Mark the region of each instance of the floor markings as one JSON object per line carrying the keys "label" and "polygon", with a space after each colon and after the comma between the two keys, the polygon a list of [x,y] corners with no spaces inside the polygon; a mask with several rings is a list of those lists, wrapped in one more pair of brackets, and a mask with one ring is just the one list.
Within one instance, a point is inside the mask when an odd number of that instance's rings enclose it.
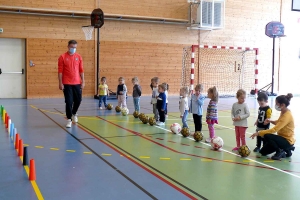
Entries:
{"label": "floor markings", "polygon": [[50,148],[50,150],[55,150],[56,151],[60,149],[58,148]]}
{"label": "floor markings", "polygon": [[185,161],[190,161],[192,159],[188,158],[180,158],[180,160]]}
{"label": "floor markings", "polygon": [[35,146],[35,148],[45,148],[42,146]]}
{"label": "floor markings", "polygon": [[74,150],[66,150],[66,152],[77,152]]}
{"label": "floor markings", "polygon": [[201,159],[202,162],[212,162],[212,160],[210,159]]}
{"label": "floor markings", "polygon": [[100,155],[107,156],[111,156],[112,154],[103,153]]}
{"label": "floor markings", "polygon": [[160,158],[160,160],[170,160],[172,158]]}
{"label": "floor markings", "polygon": [[[273,163],[275,161],[273,160],[266,160],[263,162],[269,163]],[[286,162],[286,161],[285,160],[285,162]]]}
{"label": "floor markings", "polygon": [[148,156],[140,156],[141,159],[150,159],[150,157]]}
{"label": "floor markings", "polygon": [[233,160],[223,160],[226,162],[233,162]]}
{"label": "floor markings", "polygon": [[82,152],[85,154],[92,154],[92,152]]}
{"label": "floor markings", "polygon": [[23,146],[28,147],[30,145],[27,144],[23,144]]}

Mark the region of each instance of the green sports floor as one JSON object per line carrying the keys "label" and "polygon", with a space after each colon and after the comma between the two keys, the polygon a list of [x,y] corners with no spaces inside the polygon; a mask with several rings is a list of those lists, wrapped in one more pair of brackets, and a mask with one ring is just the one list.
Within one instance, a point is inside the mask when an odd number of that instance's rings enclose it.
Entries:
{"label": "green sports floor", "polygon": [[[231,106],[236,100],[232,98],[221,98],[218,106],[219,124],[215,126],[216,134],[224,140],[224,147],[218,151],[211,150],[210,145],[203,142],[195,142],[193,138],[187,138],[171,133],[169,128],[172,123],[181,123],[178,110],[178,98],[170,97],[168,107],[169,111],[165,126],[161,127],[146,125],[131,115],[123,116],[113,110],[97,110],[97,100],[91,99],[84,99],[79,110],[79,122],[70,129],[65,129],[64,108],[63,99],[49,100],[22,100],[14,102],[7,100],[1,100],[0,104],[4,105],[7,110],[22,128],[24,141],[28,145],[31,155],[37,159],[37,184],[44,199],[53,199],[58,196],[62,199],[121,199],[224,199],[228,200],[243,199],[260,199],[264,200],[299,199],[300,169],[300,162],[299,145],[295,144],[296,148],[291,158],[285,158],[280,161],[274,161],[270,159],[271,155],[265,157],[253,152],[246,158],[242,158],[231,151],[236,146],[234,129],[230,115]],[[255,131],[254,124],[258,107],[255,98],[250,96],[247,100],[252,115],[248,118],[248,126],[246,140],[248,146],[253,150],[256,142],[248,137]],[[61,185],[68,175],[62,172],[71,173],[70,164],[76,166],[78,162],[83,163],[79,172],[72,174],[77,181],[83,181],[82,187],[61,190]],[[295,97],[291,102],[290,108],[293,112],[296,126],[295,132],[297,141],[299,141],[299,130],[300,116],[297,112],[300,98]],[[141,97],[141,111],[148,116],[153,116],[149,97]],[[60,164],[52,172],[48,172],[49,153],[54,160],[58,159]],[[13,194],[6,191],[0,195],[0,199],[12,199]],[[204,138],[208,137],[208,128],[203,120],[203,130]],[[5,177],[9,176],[2,171],[5,162],[0,162],[0,176]],[[128,106],[131,114],[133,110],[132,98],[127,98]],[[188,123],[191,130],[194,130],[192,115],[189,115]],[[114,172],[99,174],[102,168],[104,172],[108,168],[114,168]],[[3,185],[8,182],[6,178],[0,178],[0,191]],[[273,109],[272,119],[277,119],[280,113]],[[269,104],[274,107],[274,97],[270,97]],[[85,174],[84,178],[76,178],[79,173]],[[37,199],[33,192],[31,197],[23,199]],[[4,134],[5,130],[0,125],[0,134]],[[116,100],[109,100],[114,105],[118,104]],[[209,100],[205,100],[204,112]],[[115,171],[122,173],[114,177]],[[8,159],[6,153],[1,159]],[[53,181],[59,186],[53,188]],[[1,143],[6,143],[2,135]],[[103,183],[107,188],[100,187]],[[41,121],[35,125],[34,121]],[[10,151],[10,147],[3,152]],[[95,184],[100,186],[95,188]]]}

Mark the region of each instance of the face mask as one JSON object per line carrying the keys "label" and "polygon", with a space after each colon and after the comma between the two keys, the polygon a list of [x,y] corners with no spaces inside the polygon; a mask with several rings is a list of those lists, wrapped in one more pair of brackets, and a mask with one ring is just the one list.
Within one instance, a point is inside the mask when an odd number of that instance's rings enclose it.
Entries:
{"label": "face mask", "polygon": [[76,52],[76,48],[70,48],[69,52],[72,54],[74,54]]}
{"label": "face mask", "polygon": [[279,106],[275,105],[275,109],[278,111],[281,111],[281,108]]}

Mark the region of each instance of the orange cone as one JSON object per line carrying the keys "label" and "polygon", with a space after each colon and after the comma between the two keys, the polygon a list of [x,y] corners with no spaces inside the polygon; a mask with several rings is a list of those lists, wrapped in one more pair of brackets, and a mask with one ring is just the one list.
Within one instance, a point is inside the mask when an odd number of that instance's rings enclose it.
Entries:
{"label": "orange cone", "polygon": [[34,159],[31,159],[30,162],[29,176],[29,180],[31,181],[35,181],[36,180],[35,165]]}
{"label": "orange cone", "polygon": [[19,146],[19,134],[16,134],[15,143],[15,149],[18,150]]}
{"label": "orange cone", "polygon": [[6,124],[7,118],[7,113],[5,113],[4,122],[4,124]]}
{"label": "orange cone", "polygon": [[23,142],[21,138],[19,141],[18,155],[19,156],[23,156]]}

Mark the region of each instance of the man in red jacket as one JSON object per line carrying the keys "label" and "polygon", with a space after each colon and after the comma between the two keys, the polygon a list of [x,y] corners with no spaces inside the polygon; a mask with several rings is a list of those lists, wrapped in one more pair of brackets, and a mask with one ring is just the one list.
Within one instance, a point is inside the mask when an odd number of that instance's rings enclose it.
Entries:
{"label": "man in red jacket", "polygon": [[71,39],[68,43],[68,51],[60,56],[58,60],[58,67],[59,89],[63,90],[65,99],[66,107],[66,114],[68,121],[66,127],[71,129],[72,123],[72,117],[73,115],[73,120],[76,124],[78,122],[77,111],[80,105],[82,98],[82,90],[85,85],[84,76],[83,63],[82,58],[76,51],[77,45],[77,41]]}

